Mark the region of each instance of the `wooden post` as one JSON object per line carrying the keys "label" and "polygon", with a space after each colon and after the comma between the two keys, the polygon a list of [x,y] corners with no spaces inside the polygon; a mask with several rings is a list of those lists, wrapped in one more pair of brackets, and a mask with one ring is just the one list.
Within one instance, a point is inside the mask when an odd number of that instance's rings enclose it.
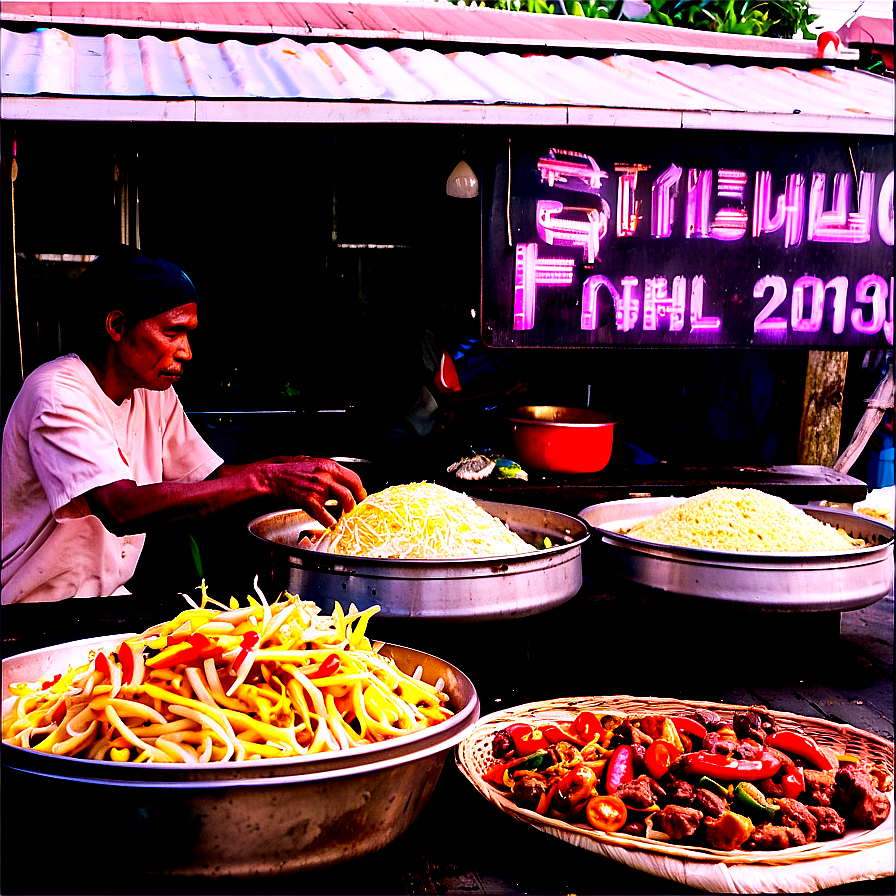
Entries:
{"label": "wooden post", "polygon": [[849,352],[812,350],[808,354],[808,360],[798,450],[798,463],[833,467],[838,457],[841,425],[843,399]]}
{"label": "wooden post", "polygon": [[884,375],[870,398],[866,400],[867,408],[863,415],[849,444],[832,468],[839,472],[847,473],[865,447],[887,411],[894,408],[894,393],[896,393],[892,353],[888,359]]}

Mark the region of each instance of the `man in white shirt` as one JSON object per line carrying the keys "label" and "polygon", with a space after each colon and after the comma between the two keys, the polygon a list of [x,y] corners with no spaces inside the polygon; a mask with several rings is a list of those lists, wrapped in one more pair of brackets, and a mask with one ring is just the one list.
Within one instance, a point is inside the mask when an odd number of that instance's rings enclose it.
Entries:
{"label": "man in white shirt", "polygon": [[245,465],[227,465],[197,434],[172,387],[192,356],[188,336],[197,326],[197,295],[191,280],[175,265],[151,254],[123,247],[97,258],[79,280],[76,299],[82,328],[79,352],[45,363],[27,377],[5,423],[2,445],[2,604],[129,593],[124,586],[133,574],[149,528],[206,515],[264,496],[274,496],[290,506],[300,507],[326,526],[335,522],[323,503],[334,498],[345,511],[367,496],[357,475],[333,461],[302,456],[273,458]]}

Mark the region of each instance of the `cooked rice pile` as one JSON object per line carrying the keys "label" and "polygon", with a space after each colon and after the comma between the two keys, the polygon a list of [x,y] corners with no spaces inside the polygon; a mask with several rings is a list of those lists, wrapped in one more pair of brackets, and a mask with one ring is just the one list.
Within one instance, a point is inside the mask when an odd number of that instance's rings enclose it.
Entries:
{"label": "cooked rice pile", "polygon": [[339,519],[321,540],[317,549],[339,554],[384,559],[455,559],[488,556],[504,556],[532,551],[536,549],[474,502],[469,496],[432,483],[422,482],[405,485],[396,485],[371,495]]}
{"label": "cooked rice pile", "polygon": [[805,552],[842,551],[865,545],[863,541],[852,539],[844,532],[815,519],[782,499],[754,489],[739,489],[722,487],[693,497],[629,528],[623,534],[651,542],[723,551],[792,553]]}

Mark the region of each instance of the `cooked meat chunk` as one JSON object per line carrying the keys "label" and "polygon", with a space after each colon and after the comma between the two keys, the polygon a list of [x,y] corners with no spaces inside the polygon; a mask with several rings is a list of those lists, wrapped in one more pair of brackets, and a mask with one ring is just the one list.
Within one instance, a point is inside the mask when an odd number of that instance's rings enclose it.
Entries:
{"label": "cooked meat chunk", "polygon": [[703,742],[703,749],[714,753],[718,753],[722,755],[727,755],[735,751],[738,747],[737,741],[718,732],[709,732]]}
{"label": "cooked meat chunk", "polygon": [[699,709],[692,712],[692,717],[702,724],[708,731],[713,731],[725,726],[726,724],[718,714],[712,711],[703,709]]}
{"label": "cooked meat chunk", "polygon": [[629,744],[640,744],[649,745],[654,739],[639,728],[634,727],[628,719],[627,719],[614,729],[614,735],[619,738],[622,743]]}
{"label": "cooked meat chunk", "polygon": [[638,809],[643,809],[655,804],[658,798],[665,797],[666,793],[658,783],[646,775],[642,775],[632,781],[624,783],[617,789],[616,794],[627,806]]}
{"label": "cooked meat chunk", "polygon": [[809,810],[815,818],[817,823],[817,836],[818,840],[827,840],[836,839],[842,836],[845,832],[845,820],[832,808],[828,806],[810,806]]}
{"label": "cooked meat chunk", "polygon": [[499,730],[494,736],[492,743],[492,752],[495,758],[499,760],[503,760],[510,756],[515,756],[515,748],[512,740],[505,730]]}
{"label": "cooked meat chunk", "polygon": [[826,807],[831,805],[831,801],[835,791],[835,771],[819,771],[805,768],[804,773],[806,785],[805,801],[810,805],[822,806]]}
{"label": "cooked meat chunk", "polygon": [[799,829],[767,823],[755,828],[748,840],[744,844],[744,848],[751,850],[774,850],[783,849],[793,846],[806,845],[805,837]]}
{"label": "cooked meat chunk", "polygon": [[723,798],[703,788],[697,788],[694,794],[693,807],[698,809],[703,812],[705,816],[712,818],[717,818],[722,816],[728,809],[728,804]]}
{"label": "cooked meat chunk", "polygon": [[755,827],[749,818],[729,811],[718,818],[705,818],[703,828],[705,837],[708,845],[714,848],[724,850],[732,850],[741,848],[751,835]]}
{"label": "cooked meat chunk", "polygon": [[777,777],[768,778],[756,781],[755,786],[767,797],[783,797],[783,789],[780,783],[776,778]]}
{"label": "cooked meat chunk", "polygon": [[817,831],[816,819],[806,806],[795,799],[789,798],[779,798],[774,801],[779,809],[777,820],[783,826],[797,828],[804,834],[807,843],[815,842]]}
{"label": "cooked meat chunk", "polygon": [[672,805],[668,805],[653,816],[661,830],[674,840],[680,840],[693,835],[696,831],[704,817],[701,811],[691,808]]}
{"label": "cooked meat chunk", "polygon": [[[667,798],[670,803],[683,806],[690,806],[694,803],[695,791],[693,785],[686,781],[671,777],[665,789]],[[664,776],[664,783],[666,779]]]}
{"label": "cooked meat chunk", "polygon": [[878,791],[869,773],[848,766],[839,769],[836,774],[834,795],[831,803],[845,818],[853,820],[862,827],[873,828],[880,824],[888,817],[890,810],[889,800],[885,793]]}
{"label": "cooked meat chunk", "polygon": [[622,833],[624,833],[636,836],[645,836],[646,832],[646,825],[640,821],[630,821],[625,824],[621,830]]}
{"label": "cooked meat chunk", "polygon": [[733,716],[733,728],[739,740],[751,739],[763,744],[766,737],[773,733],[776,729],[776,723],[763,706],[752,706],[746,710],[735,712]]}
{"label": "cooked meat chunk", "polygon": [[512,792],[514,801],[519,805],[526,807],[533,807],[537,805],[541,797],[547,791],[547,785],[543,776],[534,773],[530,775],[521,776],[513,783]]}

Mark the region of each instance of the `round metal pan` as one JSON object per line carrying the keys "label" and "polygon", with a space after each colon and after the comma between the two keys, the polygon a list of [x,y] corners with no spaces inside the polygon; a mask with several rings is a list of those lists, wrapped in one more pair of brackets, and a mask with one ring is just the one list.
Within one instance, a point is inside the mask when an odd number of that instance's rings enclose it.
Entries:
{"label": "round metal pan", "polygon": [[807,553],[735,553],[658,544],[619,534],[623,530],[686,499],[662,497],[629,499],[592,505],[579,512],[599,541],[588,562],[591,579],[620,580],[658,592],[721,601],[728,604],[777,611],[847,611],[867,606],[893,592],[893,529],[877,520],[849,512],[810,506],[796,506],[817,519],[843,529],[852,537],[865,539],[870,546],[841,552]]}
{"label": "round metal pan", "polygon": [[332,612],[335,600],[344,607],[353,602],[359,609],[380,605],[379,618],[415,618],[464,622],[495,620],[533,615],[557,607],[577,594],[583,582],[582,546],[590,536],[588,526],[578,518],[549,510],[477,499],[476,503],[534,546],[547,536],[554,546],[534,552],[507,556],[448,560],[383,560],[332,554],[296,547],[303,531],[321,527],[302,511],[292,510],[271,513],[250,522],[249,531],[270,547],[276,582],[286,579],[286,589],[318,604],[325,613]]}
{"label": "round metal pan", "polygon": [[[479,698],[470,680],[454,666],[434,656],[393,644],[382,649],[407,674],[422,666],[422,678],[432,684],[441,677],[456,715],[435,727],[376,745],[313,756],[203,765],[115,763],[49,755],[3,743],[2,748],[3,779],[9,804],[15,806],[16,824],[5,832],[16,845],[4,855],[8,863],[46,861],[46,837],[35,837],[34,832],[46,826],[47,812],[74,825],[78,819],[105,820],[113,825],[117,842],[133,844],[131,848],[110,851],[110,864],[118,852],[161,875],[218,877],[275,875],[320,867],[366,854],[383,847],[409,828],[428,801],[450,751],[469,733],[479,716]],[[89,650],[118,645],[125,635],[69,643],[3,659],[3,690],[12,682],[40,680],[46,673],[85,663]],[[70,836],[53,844],[54,861],[83,867],[83,836]]]}

